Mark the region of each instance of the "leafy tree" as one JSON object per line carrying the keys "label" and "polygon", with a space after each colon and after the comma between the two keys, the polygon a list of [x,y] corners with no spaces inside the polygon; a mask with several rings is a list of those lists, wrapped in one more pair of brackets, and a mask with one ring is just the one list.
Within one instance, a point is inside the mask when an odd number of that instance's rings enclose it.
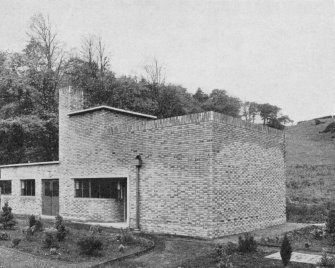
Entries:
{"label": "leafy tree", "polygon": [[242,103],[242,118],[243,116],[245,120],[249,122],[253,122],[254,124],[255,119],[259,112],[258,108],[258,104],[254,102],[247,102],[249,101]]}
{"label": "leafy tree", "polygon": [[201,104],[202,104],[208,100],[209,96],[205,93],[203,92],[201,88],[198,88],[196,92],[193,96],[193,98],[199,102]]}
{"label": "leafy tree", "polygon": [[288,115],[283,115],[279,117],[278,116],[278,120],[280,123],[285,125],[289,123],[293,123],[294,121],[290,119]]}
{"label": "leafy tree", "polygon": [[260,117],[261,117],[263,121],[263,125],[265,125],[268,123],[270,123],[270,121],[277,118],[277,115],[278,113],[281,109],[278,107],[277,106],[266,103],[267,104],[260,104],[258,105],[258,109],[260,113]]}
{"label": "leafy tree", "polygon": [[214,89],[209,96],[208,100],[204,103],[203,108],[204,110],[209,111],[211,110],[214,111],[228,115],[235,117],[239,117],[239,113],[241,106],[241,100],[238,98],[229,96],[225,90],[215,89]]}

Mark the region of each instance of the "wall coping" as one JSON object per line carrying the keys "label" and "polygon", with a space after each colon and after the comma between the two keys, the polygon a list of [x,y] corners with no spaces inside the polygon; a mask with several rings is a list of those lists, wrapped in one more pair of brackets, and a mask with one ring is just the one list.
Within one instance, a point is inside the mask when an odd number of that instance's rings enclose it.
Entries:
{"label": "wall coping", "polygon": [[76,111],[69,113],[68,112],[68,116],[73,116],[82,114],[90,112],[94,112],[100,110],[106,110],[114,112],[124,113],[137,116],[142,117],[153,119],[157,119],[157,117],[156,116],[140,113],[126,110],[112,107],[108,106],[97,106],[99,107],[95,107],[82,110]]}
{"label": "wall coping", "polygon": [[27,163],[12,164],[4,165],[0,165],[0,168],[8,168],[13,167],[30,166],[47,165],[54,165],[59,164],[59,161],[51,161],[47,162],[43,162]]}
{"label": "wall coping", "polygon": [[202,122],[207,122],[211,121],[216,122],[223,123],[250,130],[273,135],[280,136],[284,134],[284,131],[272,128],[265,126],[247,122],[243,120],[212,111],[204,112],[179,116],[160,119],[148,121],[136,122],[124,124],[120,124],[115,126],[111,126],[108,130],[109,133],[114,134],[126,132],[140,131],[161,128],[174,126],[188,124],[196,124]]}

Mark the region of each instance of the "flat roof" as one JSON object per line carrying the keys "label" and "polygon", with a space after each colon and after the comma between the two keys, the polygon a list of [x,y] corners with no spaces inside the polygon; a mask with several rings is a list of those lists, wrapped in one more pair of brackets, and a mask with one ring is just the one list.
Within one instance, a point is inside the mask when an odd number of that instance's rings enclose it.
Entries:
{"label": "flat roof", "polygon": [[142,117],[153,119],[157,119],[157,117],[156,116],[140,113],[126,110],[112,107],[108,106],[97,106],[99,107],[95,107],[77,111],[69,113],[67,114],[70,116],[72,116],[95,111],[104,109],[107,110],[115,112],[124,113],[137,116]]}
{"label": "flat roof", "polygon": [[22,166],[26,166],[43,165],[50,165],[59,164],[59,161],[51,161],[47,162],[43,162],[27,163],[12,164],[4,165],[0,165],[0,168],[18,167]]}

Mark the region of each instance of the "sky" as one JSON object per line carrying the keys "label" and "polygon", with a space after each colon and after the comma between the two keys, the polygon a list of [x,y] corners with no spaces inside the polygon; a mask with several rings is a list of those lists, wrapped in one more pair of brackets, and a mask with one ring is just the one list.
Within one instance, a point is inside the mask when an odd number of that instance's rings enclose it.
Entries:
{"label": "sky", "polygon": [[111,59],[111,68],[118,75],[144,75],[144,66],[156,58],[165,69],[166,82],[182,85],[193,93],[200,87],[207,93],[216,88],[226,90],[231,95],[239,98],[243,101],[251,101],[274,104],[282,108],[282,114],[287,114],[296,122],[322,116],[335,115],[335,12],[333,0],[243,0],[211,0],[137,0],[129,1],[107,0],[0,0],[0,50],[21,51],[26,44],[29,21],[34,14],[40,13],[48,15],[59,33],[58,38],[68,50],[80,47],[83,37],[93,34],[101,36]]}

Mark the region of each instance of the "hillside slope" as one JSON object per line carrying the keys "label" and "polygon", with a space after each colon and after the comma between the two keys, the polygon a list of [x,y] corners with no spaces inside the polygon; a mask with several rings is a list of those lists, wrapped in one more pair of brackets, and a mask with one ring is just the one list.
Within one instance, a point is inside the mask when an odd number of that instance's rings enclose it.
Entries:
{"label": "hillside slope", "polygon": [[287,198],[288,196],[287,210],[288,220],[302,222],[323,222],[330,208],[335,208],[335,139],[330,138],[335,134],[327,133],[318,133],[325,129],[328,124],[335,121],[335,118],[323,120],[324,124],[316,125],[313,120],[302,123],[296,126],[286,128],[286,158]]}
{"label": "hillside slope", "polygon": [[321,120],[324,124],[315,125],[314,120],[308,121],[292,127],[287,127],[285,131],[286,135],[287,153],[287,165],[301,165],[305,164],[310,165],[335,165],[335,139],[330,138],[335,134],[327,133],[318,133],[324,130],[328,124],[335,121],[335,118],[325,120]]}

